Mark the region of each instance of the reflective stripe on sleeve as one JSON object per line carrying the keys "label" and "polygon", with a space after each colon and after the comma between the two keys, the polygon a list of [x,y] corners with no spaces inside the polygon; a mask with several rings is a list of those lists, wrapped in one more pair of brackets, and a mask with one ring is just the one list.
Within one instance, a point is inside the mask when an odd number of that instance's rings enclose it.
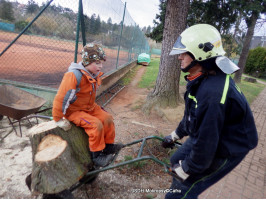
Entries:
{"label": "reflective stripe on sleeve", "polygon": [[195,108],[197,108],[197,101],[196,97],[189,94],[188,93],[188,98],[192,99],[192,100],[196,103]]}
{"label": "reflective stripe on sleeve", "polygon": [[227,74],[224,87],[223,93],[220,103],[223,104],[224,104],[226,99],[227,93],[229,88],[230,76],[231,75]]}

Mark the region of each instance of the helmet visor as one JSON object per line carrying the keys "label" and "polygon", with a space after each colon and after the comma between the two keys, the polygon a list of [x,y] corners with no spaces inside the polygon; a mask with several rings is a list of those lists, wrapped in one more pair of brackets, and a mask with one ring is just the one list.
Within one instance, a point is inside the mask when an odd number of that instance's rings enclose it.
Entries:
{"label": "helmet visor", "polygon": [[181,43],[182,38],[183,37],[179,36],[172,49],[172,50],[169,55],[181,54],[187,52],[186,47],[182,42]]}

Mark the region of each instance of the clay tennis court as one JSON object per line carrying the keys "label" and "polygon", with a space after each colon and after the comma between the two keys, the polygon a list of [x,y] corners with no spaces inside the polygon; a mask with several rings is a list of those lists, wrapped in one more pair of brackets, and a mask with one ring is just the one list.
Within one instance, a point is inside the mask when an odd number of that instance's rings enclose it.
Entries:
{"label": "clay tennis court", "polygon": [[[28,35],[22,35],[0,58],[0,67],[1,71],[0,75],[0,79],[4,79],[9,80],[56,88],[58,87],[64,74],[67,70],[71,62],[74,62],[75,45],[75,41],[71,41],[61,40],[38,36]],[[107,72],[116,69],[117,49],[109,49],[105,48],[107,59],[103,66],[103,72]],[[0,53],[15,39],[18,34],[8,32],[0,31]],[[119,57],[119,62],[118,66],[128,63],[128,52],[120,50]],[[79,44],[79,54],[82,48],[82,44]],[[80,54],[77,55],[78,63],[80,60]]]}

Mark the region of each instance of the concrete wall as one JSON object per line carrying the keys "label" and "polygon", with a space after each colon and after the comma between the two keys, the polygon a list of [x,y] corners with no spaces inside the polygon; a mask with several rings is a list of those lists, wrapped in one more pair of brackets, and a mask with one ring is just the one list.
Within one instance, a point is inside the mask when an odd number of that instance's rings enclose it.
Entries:
{"label": "concrete wall", "polygon": [[103,78],[101,87],[99,89],[97,92],[97,96],[101,94],[101,93],[109,88],[113,85],[125,75],[129,70],[133,68],[137,65],[137,61],[136,60],[126,65],[121,67],[114,71],[112,71],[108,73],[105,74],[107,75]]}
{"label": "concrete wall", "polygon": [[[52,106],[53,102],[53,100],[57,92],[57,89],[52,88],[48,87],[32,85],[30,84],[13,81],[6,80],[2,79],[0,79],[0,85],[5,84],[9,84],[15,86],[24,90],[31,93],[44,98],[47,101],[45,105],[49,106],[48,107]],[[131,69],[137,65],[137,61],[136,60],[132,62],[115,70],[108,73],[103,77],[102,84],[100,88],[97,92],[97,96],[101,94],[101,93],[109,88],[119,80]]]}

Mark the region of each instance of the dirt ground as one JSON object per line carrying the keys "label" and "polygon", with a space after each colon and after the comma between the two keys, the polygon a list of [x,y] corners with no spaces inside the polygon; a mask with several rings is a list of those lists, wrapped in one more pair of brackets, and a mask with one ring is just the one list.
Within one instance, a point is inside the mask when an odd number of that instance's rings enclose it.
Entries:
{"label": "dirt ground", "polygon": [[[164,198],[165,194],[164,191],[170,187],[171,181],[171,177],[163,171],[163,167],[152,161],[148,161],[139,164],[131,165],[113,169],[100,173],[95,182],[91,184],[84,185],[73,192],[74,198],[88,198],[92,199],[96,198],[105,199],[122,199]],[[182,116],[184,107],[182,104],[177,109],[169,109],[163,110],[168,119],[160,117],[152,112],[149,116],[145,116],[140,109],[144,102],[149,91],[146,89],[137,88],[137,84],[146,68],[141,66],[138,70],[133,81],[120,92],[105,108],[109,112],[113,115],[116,128],[116,142],[129,143],[133,141],[147,136],[154,135],[162,136],[167,135],[175,129]],[[0,197],[5,199],[10,198],[40,198],[43,196],[32,196],[25,183],[26,176],[31,173],[32,158],[30,142],[27,133],[29,125],[24,123],[22,137],[17,136],[14,131],[4,139],[0,144]],[[169,151],[162,149],[159,142],[147,142],[143,155],[152,154],[166,162],[169,157]],[[135,158],[141,145],[136,144],[132,146],[124,148],[117,158],[116,163]],[[6,117],[0,123],[0,137],[3,137],[12,130],[8,125]]]}

